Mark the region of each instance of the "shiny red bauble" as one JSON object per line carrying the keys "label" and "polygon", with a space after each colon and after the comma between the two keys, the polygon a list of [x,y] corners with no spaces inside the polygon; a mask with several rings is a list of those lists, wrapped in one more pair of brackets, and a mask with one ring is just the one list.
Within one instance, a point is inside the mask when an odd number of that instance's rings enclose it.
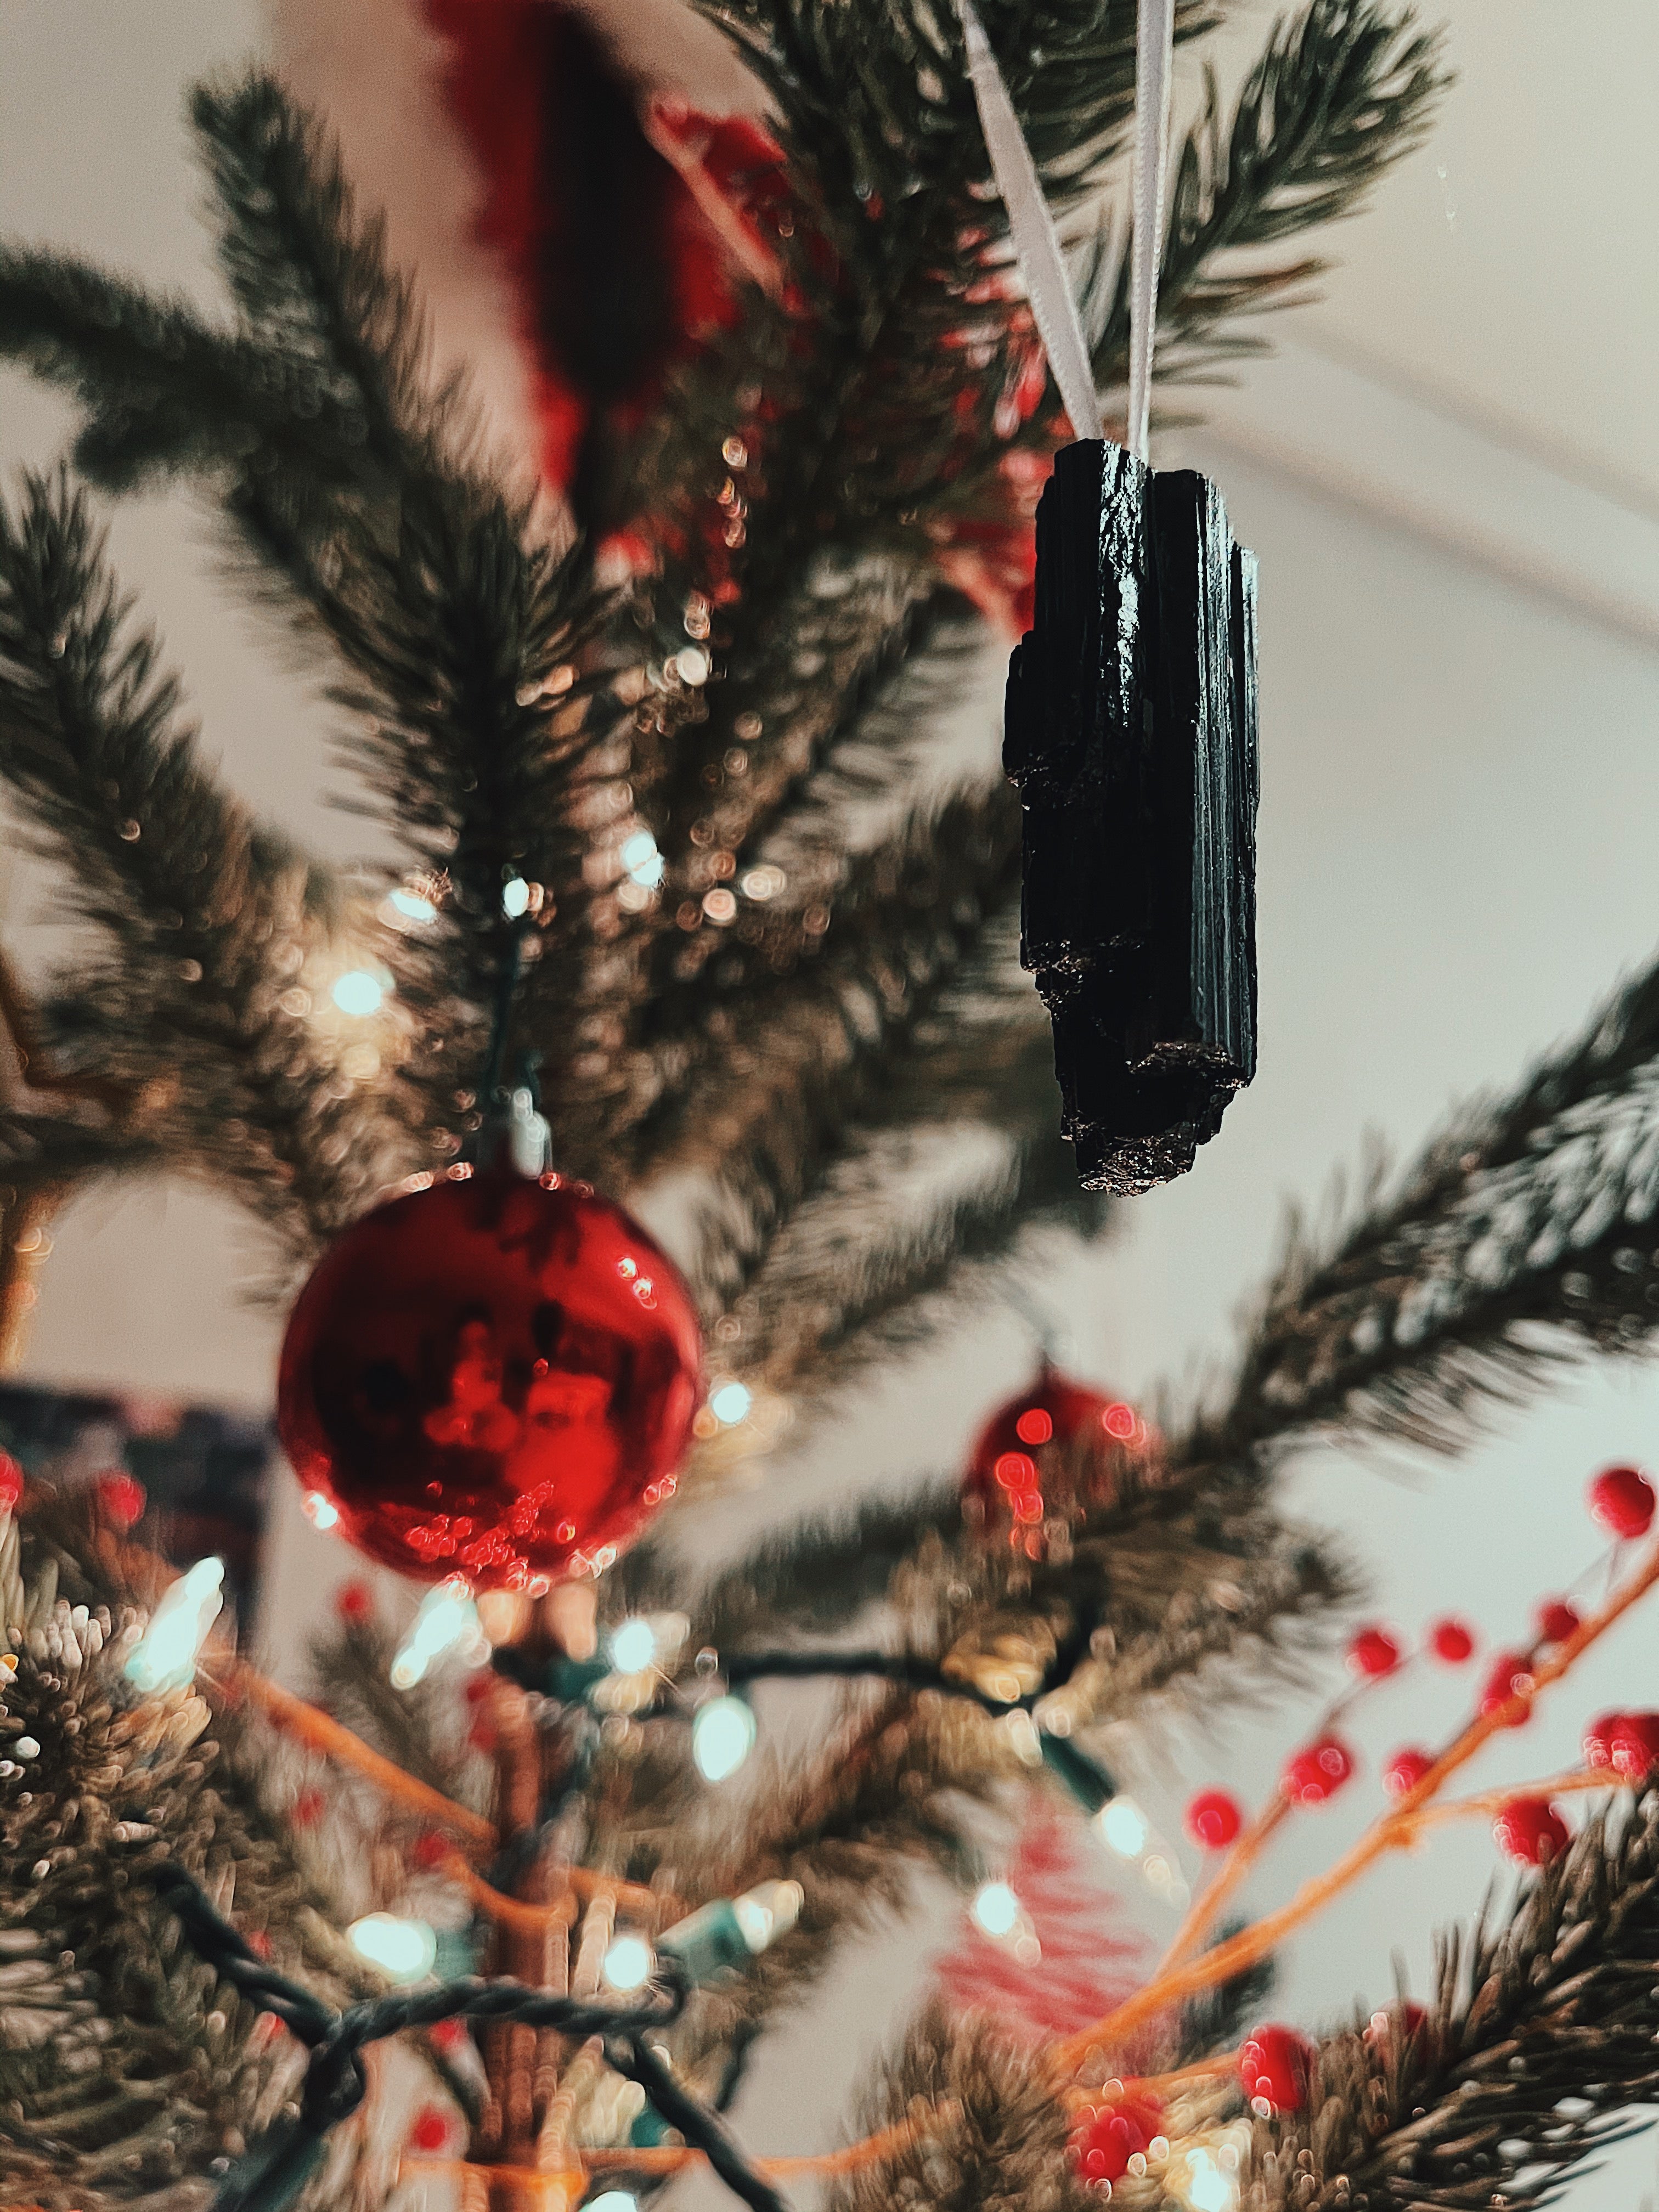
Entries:
{"label": "shiny red bauble", "polygon": [[1085,2185],[1095,2187],[1116,2182],[1128,2172],[1131,2157],[1146,2154],[1162,2129],[1162,2106],[1153,2097],[1131,2094],[1115,2103],[1099,2106],[1084,2114],[1069,2138],[1068,2151],[1074,2171]]}
{"label": "shiny red bauble", "polygon": [[1527,1865],[1547,1865],[1566,1850],[1571,1835],[1566,1825],[1547,1799],[1537,1797],[1516,1797],[1504,1806],[1493,1821],[1493,1834],[1500,1848],[1512,1861]]}
{"label": "shiny red bauble", "polygon": [[1565,1642],[1580,1626],[1581,1617],[1577,1608],[1564,1598],[1541,1601],[1534,1616],[1540,1641],[1546,1644],[1557,1644]]}
{"label": "shiny red bauble", "polygon": [[1431,1770],[1435,1763],[1432,1754],[1419,1747],[1408,1747],[1396,1751],[1389,1759],[1382,1771],[1383,1784],[1389,1794],[1395,1797],[1405,1797]]}
{"label": "shiny red bauble", "polygon": [[1364,1679],[1382,1679],[1397,1670],[1402,1658],[1400,1644],[1395,1637],[1381,1626],[1369,1626],[1357,1632],[1349,1643],[1346,1659],[1351,1670]]}
{"label": "shiny red bauble", "polygon": [[1615,1771],[1627,1783],[1644,1784],[1659,1765],[1659,1713],[1614,1711],[1602,1715],[1588,1725],[1583,1738],[1583,1757],[1588,1768]]}
{"label": "shiny red bauble", "polygon": [[1241,1832],[1244,1817],[1239,1802],[1227,1791],[1212,1788],[1195,1794],[1188,1802],[1184,1814],[1184,1826],[1188,1837],[1201,1848],[1209,1851],[1224,1849],[1233,1842]]}
{"label": "shiny red bauble", "polygon": [[1046,1364],[1031,1383],[996,1409],[982,1426],[970,1450],[963,1492],[987,1523],[1035,1526],[1042,1521],[1055,1502],[1044,1493],[1045,1474],[1059,1471],[1058,1453],[1084,1440],[1097,1440],[1103,1449],[1128,1445],[1145,1437],[1144,1425],[1131,1407],[1104,1394],[1073,1382]]}
{"label": "shiny red bauble", "polygon": [[1475,1648],[1475,1636],[1465,1623],[1453,1617],[1447,1617],[1434,1624],[1429,1632],[1429,1646],[1434,1656],[1445,1664],[1462,1664],[1471,1656]]}
{"label": "shiny red bauble", "polygon": [[1627,1540],[1645,1534],[1654,1520],[1656,1492],[1649,1480],[1634,1466],[1619,1465],[1604,1469],[1588,1485],[1587,1498],[1591,1517],[1616,1539]]}
{"label": "shiny red bauble", "polygon": [[635,1222],[586,1186],[554,1176],[528,1180],[505,1165],[444,1179],[375,1208],[328,1250],[299,1297],[282,1352],[276,1421],[283,1443],[301,1483],[334,1505],[341,1534],[370,1557],[427,1582],[459,1575],[476,1588],[547,1589],[554,1579],[601,1570],[672,1492],[700,1395],[700,1338],[690,1296],[672,1265]]}
{"label": "shiny red bauble", "polygon": [[1529,1654],[1512,1651],[1499,1654],[1492,1663],[1481,1692],[1479,1710],[1483,1717],[1492,1716],[1514,1702],[1514,1709],[1500,1723],[1506,1727],[1522,1727],[1532,1717],[1531,1698],[1534,1686]]}
{"label": "shiny red bauble", "polygon": [[1241,2083],[1247,2099],[1261,2117],[1300,2111],[1306,2104],[1316,2052],[1316,2046],[1296,2030],[1281,2025],[1266,2025],[1256,2027],[1241,2047],[1238,2063]]}
{"label": "shiny red bauble", "polygon": [[1292,1802],[1310,1806],[1324,1802],[1352,1778],[1355,1764],[1352,1753],[1339,1737],[1328,1734],[1291,1756],[1281,1773],[1280,1792]]}

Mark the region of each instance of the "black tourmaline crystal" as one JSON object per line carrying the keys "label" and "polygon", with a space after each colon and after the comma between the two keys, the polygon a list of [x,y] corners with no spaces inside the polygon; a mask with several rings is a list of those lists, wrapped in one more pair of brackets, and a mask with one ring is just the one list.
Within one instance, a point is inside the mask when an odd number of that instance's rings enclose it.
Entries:
{"label": "black tourmaline crystal", "polygon": [[1075,1144],[1084,1185],[1122,1194],[1138,1194],[1185,1171],[1255,1066],[1255,829],[1259,791],[1254,556],[1234,544],[1220,493],[1196,472],[1151,471],[1111,443],[1084,440],[1060,451],[1037,514],[1036,624],[1012,653],[1006,696],[1005,764],[1024,804],[1023,959],[1051,1013],[1065,1135]]}

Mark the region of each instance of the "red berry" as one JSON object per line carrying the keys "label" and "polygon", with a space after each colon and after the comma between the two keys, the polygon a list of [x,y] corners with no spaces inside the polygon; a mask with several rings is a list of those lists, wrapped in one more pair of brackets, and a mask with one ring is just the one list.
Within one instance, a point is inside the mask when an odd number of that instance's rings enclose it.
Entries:
{"label": "red berry", "polygon": [[1529,1654],[1512,1651],[1502,1653],[1495,1659],[1482,1689],[1479,1710],[1483,1717],[1492,1715],[1518,1697],[1526,1700],[1502,1724],[1511,1728],[1523,1725],[1531,1718],[1531,1694],[1534,1686]]}
{"label": "red berry", "polygon": [[335,1611],[342,1622],[349,1626],[356,1626],[366,1622],[372,1617],[374,1608],[373,1595],[368,1583],[360,1577],[351,1577],[338,1587],[334,1596]]}
{"label": "red berry", "polygon": [[1626,1712],[1613,1717],[1607,1743],[1607,1764],[1627,1782],[1637,1785],[1645,1782],[1659,1765],[1659,1712]]}
{"label": "red berry", "polygon": [[1540,1797],[1517,1797],[1505,1805],[1494,1820],[1493,1833],[1504,1854],[1520,1864],[1546,1866],[1566,1849],[1570,1836],[1566,1825],[1547,1800]]}
{"label": "red berry", "polygon": [[1184,1819],[1186,1832],[1192,1841],[1206,1850],[1219,1850],[1231,1844],[1242,1830],[1243,1814],[1238,1802],[1229,1793],[1217,1788],[1197,1792],[1187,1805]]}
{"label": "red berry", "polygon": [[1464,1622],[1454,1617],[1447,1617],[1432,1625],[1429,1633],[1430,1647],[1437,1658],[1447,1664],[1462,1664],[1472,1656],[1477,1642],[1474,1634]]}
{"label": "red berry", "polygon": [[1419,1747],[1410,1747],[1400,1749],[1392,1755],[1384,1768],[1382,1777],[1384,1786],[1389,1796],[1405,1797],[1431,1769],[1435,1763],[1432,1754]]}
{"label": "red berry", "polygon": [[10,1455],[0,1451],[0,1511],[9,1511],[16,1507],[21,1498],[24,1484],[23,1469]]}
{"label": "red berry", "polygon": [[437,2106],[427,2103],[416,2112],[410,2126],[410,2141],[417,2150],[430,2153],[441,2149],[448,2140],[450,2130],[448,2118]]}
{"label": "red berry", "polygon": [[1283,1795],[1295,1803],[1312,1805],[1324,1802],[1353,1775],[1355,1759],[1346,1746],[1334,1735],[1327,1735],[1291,1756],[1282,1771],[1280,1786]]}
{"label": "red berry", "polygon": [[442,2052],[450,2053],[458,2052],[469,2040],[469,2033],[464,2021],[459,2018],[450,2017],[434,2022],[428,2032],[430,2042]]}
{"label": "red berry", "polygon": [[1422,2033],[1429,2018],[1424,2007],[1412,2000],[1401,1998],[1388,2008],[1373,2012],[1364,2034],[1365,2044],[1375,2051],[1385,2051],[1392,2042],[1403,2045]]}
{"label": "red berry", "polygon": [[1401,1664],[1401,1654],[1398,1640],[1385,1629],[1375,1626],[1359,1629],[1350,1641],[1346,1659],[1351,1670],[1364,1678],[1381,1679],[1393,1673]]}
{"label": "red berry", "polygon": [[1538,1637],[1545,1644],[1557,1644],[1566,1641],[1580,1626],[1580,1616],[1576,1607],[1562,1598],[1541,1601],[1535,1616]]}
{"label": "red berry", "polygon": [[1152,2139],[1161,2131],[1162,2107],[1155,2099],[1129,2094],[1118,2102],[1095,2107],[1083,2115],[1069,2137],[1068,2150],[1073,2169],[1085,2185],[1116,2183],[1127,2171],[1131,2156],[1146,2154]]}
{"label": "red berry", "polygon": [[97,1477],[95,1485],[98,1499],[106,1516],[122,1534],[131,1528],[143,1514],[147,1500],[144,1487],[125,1469],[114,1469]]}
{"label": "red berry", "polygon": [[451,1846],[447,1837],[441,1831],[428,1829],[416,1838],[410,1853],[412,1864],[423,1870],[432,1870],[442,1865],[449,1856]]}
{"label": "red berry", "polygon": [[303,1829],[313,1826],[324,1813],[325,1800],[322,1789],[308,1784],[297,1793],[290,1811],[290,1822],[294,1826]]}
{"label": "red berry", "polygon": [[1652,1484],[1636,1467],[1620,1465],[1605,1469],[1589,1484],[1587,1494],[1589,1513],[1597,1523],[1618,1539],[1631,1539],[1645,1534],[1654,1520],[1656,1497]]}
{"label": "red berry", "polygon": [[1239,2074],[1245,2096],[1261,2117],[1298,2111],[1305,2105],[1316,2052],[1316,2047],[1295,2029],[1280,2025],[1257,2027],[1242,2046],[1239,2055]]}

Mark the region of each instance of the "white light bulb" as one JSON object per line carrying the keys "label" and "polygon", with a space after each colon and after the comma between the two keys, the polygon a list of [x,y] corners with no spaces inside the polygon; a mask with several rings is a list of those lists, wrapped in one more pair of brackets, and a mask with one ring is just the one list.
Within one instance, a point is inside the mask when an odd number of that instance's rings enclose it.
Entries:
{"label": "white light bulb", "polygon": [[665,871],[665,864],[652,834],[647,830],[641,830],[629,836],[622,845],[619,856],[623,870],[635,885],[647,890],[654,890],[661,884]]}
{"label": "white light bulb", "polygon": [[1120,1795],[1108,1802],[1097,1817],[1100,1832],[1109,1848],[1125,1859],[1138,1860],[1146,1849],[1148,1837],[1148,1825],[1145,1816],[1132,1799]]}
{"label": "white light bulb", "polygon": [[456,1645],[479,1634],[477,1610],[465,1586],[446,1582],[428,1593],[390,1667],[390,1679],[395,1688],[408,1689],[416,1686],[424,1677],[433,1662]]}
{"label": "white light bulb", "polygon": [[732,1909],[750,1952],[757,1955],[796,1924],[805,1895],[800,1885],[790,1881],[774,1880],[757,1886],[732,1899]]}
{"label": "white light bulb", "polygon": [[612,1943],[604,1956],[603,1972],[606,1982],[616,1990],[626,1994],[641,1988],[650,1978],[654,1958],[650,1946],[638,1936],[624,1936]]}
{"label": "white light bulb", "polygon": [[588,2200],[584,2212],[638,2212],[637,2201],[632,2194],[625,2191],[610,2190]]}
{"label": "white light bulb", "polygon": [[505,883],[501,895],[501,905],[504,915],[510,919],[520,918],[527,910],[530,902],[530,888],[526,879],[514,876]]}
{"label": "white light bulb", "polygon": [[436,1939],[433,1929],[424,1922],[402,1918],[383,1912],[374,1912],[356,1920],[347,1930],[348,1939],[359,1954],[396,1982],[410,1983],[420,1981],[431,1972],[436,1959]]}
{"label": "white light bulb", "polygon": [[437,908],[429,898],[411,890],[399,888],[389,892],[386,902],[396,919],[416,927],[427,927],[437,919]]}
{"label": "white light bulb", "polygon": [[697,687],[708,683],[712,665],[708,654],[697,646],[689,646],[681,649],[676,658],[676,665],[679,677],[688,686]]}
{"label": "white light bulb", "polygon": [[331,997],[336,1006],[344,1013],[362,1018],[379,1012],[385,997],[385,991],[380,981],[367,970],[349,970],[338,977],[331,988]]}
{"label": "white light bulb", "polygon": [[757,1736],[757,1724],[753,1712],[744,1700],[725,1695],[708,1702],[697,1711],[692,1727],[692,1752],[695,1763],[706,1780],[714,1783],[724,1781],[739,1770],[752,1750]]}
{"label": "white light bulb", "polygon": [[155,1692],[181,1687],[191,1681],[198,1654],[222,1607],[223,1561],[216,1556],[199,1561],[168,1588],[156,1605],[144,1634],[125,1663],[125,1678],[143,1692]]}
{"label": "white light bulb", "polygon": [[1209,2150],[1197,2148],[1187,2154],[1187,2174],[1180,2192],[1194,2212],[1231,2212],[1240,2198],[1236,2181],[1220,2168]]}
{"label": "white light bulb", "polygon": [[741,1382],[731,1381],[719,1386],[712,1393],[708,1402],[710,1409],[723,1425],[733,1425],[742,1421],[750,1411],[752,1402],[751,1392]]}
{"label": "white light bulb", "polygon": [[635,1617],[623,1622],[611,1636],[609,1655],[612,1664],[619,1673],[629,1674],[641,1672],[651,1665],[656,1652],[656,1636],[649,1622]]}
{"label": "white light bulb", "polygon": [[313,1491],[307,1493],[302,1502],[302,1509],[313,1525],[320,1531],[329,1530],[337,1525],[340,1516],[336,1505],[321,1492]]}
{"label": "white light bulb", "polygon": [[970,1909],[972,1917],[984,1932],[998,1939],[1013,1932],[1022,1917],[1022,1909],[1015,1893],[1006,1883],[998,1881],[984,1884],[975,1896]]}

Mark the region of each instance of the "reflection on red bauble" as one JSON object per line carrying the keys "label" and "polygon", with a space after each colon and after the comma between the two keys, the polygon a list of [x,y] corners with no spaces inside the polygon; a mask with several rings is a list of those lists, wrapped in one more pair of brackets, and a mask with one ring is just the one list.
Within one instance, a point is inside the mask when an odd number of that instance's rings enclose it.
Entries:
{"label": "reflection on red bauble", "polygon": [[584,1185],[553,1176],[528,1180],[505,1165],[473,1176],[451,1176],[374,1209],[325,1253],[296,1303],[282,1352],[277,1416],[281,1440],[302,1484],[335,1505],[340,1533],[370,1557],[428,1582],[459,1574],[477,1588],[545,1589],[554,1578],[602,1570],[672,1492],[700,1395],[700,1336],[689,1291],[664,1254],[629,1217]]}
{"label": "reflection on red bauble", "polygon": [[1131,1406],[1070,1380],[1046,1362],[1030,1384],[997,1408],[981,1428],[971,1449],[963,1484],[963,1499],[975,1501],[975,1512],[989,1523],[1039,1524],[1056,1502],[1044,1496],[1045,1475],[1051,1487],[1060,1466],[1058,1455],[1083,1437],[1092,1437],[1103,1450],[1144,1442],[1146,1427]]}

